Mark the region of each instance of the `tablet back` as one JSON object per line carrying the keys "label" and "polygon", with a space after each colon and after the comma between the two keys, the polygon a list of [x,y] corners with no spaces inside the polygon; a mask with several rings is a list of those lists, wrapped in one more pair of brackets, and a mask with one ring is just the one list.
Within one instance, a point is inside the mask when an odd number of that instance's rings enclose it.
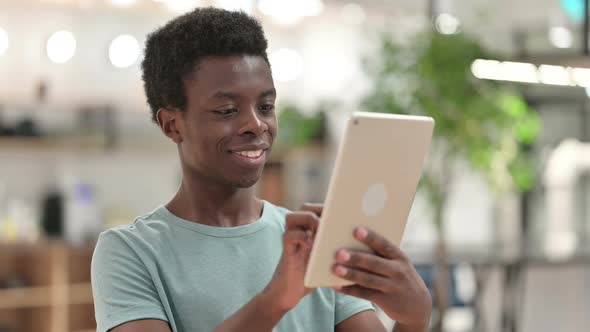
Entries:
{"label": "tablet back", "polygon": [[429,117],[357,112],[350,117],[338,151],[319,227],[315,239],[307,269],[304,282],[307,287],[320,287],[350,285],[348,281],[334,276],[332,272],[336,251],[341,248],[369,250],[353,237],[353,229],[358,226],[365,226],[383,235],[396,244],[400,244],[408,216],[415,194],[432,136],[435,121]]}

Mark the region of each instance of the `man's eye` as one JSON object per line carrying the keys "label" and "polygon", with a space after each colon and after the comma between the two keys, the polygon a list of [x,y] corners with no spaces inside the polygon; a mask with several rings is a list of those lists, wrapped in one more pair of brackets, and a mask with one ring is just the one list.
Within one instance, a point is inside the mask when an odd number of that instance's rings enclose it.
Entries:
{"label": "man's eye", "polygon": [[237,113],[237,109],[233,108],[232,109],[218,110],[214,111],[214,113],[219,114],[217,115],[227,116],[231,115],[235,113]]}
{"label": "man's eye", "polygon": [[259,106],[259,110],[264,112],[269,113],[273,111],[274,109],[274,105],[272,104],[267,104]]}

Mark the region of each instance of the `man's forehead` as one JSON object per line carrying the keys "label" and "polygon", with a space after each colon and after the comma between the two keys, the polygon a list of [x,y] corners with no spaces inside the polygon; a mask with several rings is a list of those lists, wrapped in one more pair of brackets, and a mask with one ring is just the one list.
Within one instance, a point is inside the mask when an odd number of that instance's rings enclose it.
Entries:
{"label": "man's forehead", "polygon": [[270,68],[262,56],[244,56],[212,57],[203,58],[194,72],[185,82],[185,86],[188,94],[195,93],[201,97],[206,99],[222,97],[252,93],[258,95],[270,96],[269,90],[275,91]]}
{"label": "man's forehead", "polygon": [[240,61],[233,64],[232,67],[232,71],[237,73],[240,72],[246,71],[250,71],[254,69],[261,64],[264,60],[259,57],[250,56],[246,57],[243,57]]}

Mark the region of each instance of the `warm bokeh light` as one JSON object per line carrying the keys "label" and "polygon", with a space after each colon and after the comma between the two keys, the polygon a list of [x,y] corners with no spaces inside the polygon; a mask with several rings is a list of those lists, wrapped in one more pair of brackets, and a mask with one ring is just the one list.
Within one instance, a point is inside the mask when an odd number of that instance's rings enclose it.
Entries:
{"label": "warm bokeh light", "polygon": [[130,35],[122,35],[115,38],[111,43],[109,49],[109,58],[114,67],[120,68],[124,68],[128,67],[132,65],[136,62],[139,57],[140,52],[140,48],[139,43],[136,38]]}
{"label": "warm bokeh light", "polygon": [[436,17],[435,22],[435,27],[437,31],[443,34],[454,34],[459,32],[460,23],[458,19],[452,15],[447,13],[442,13]]}
{"label": "warm bokeh light", "polygon": [[571,31],[564,27],[552,27],[549,31],[549,39],[553,46],[560,48],[571,48],[573,40]]}
{"label": "warm bokeh light", "polygon": [[60,64],[65,63],[71,59],[74,55],[76,50],[76,40],[74,36],[71,32],[64,30],[58,31],[51,35],[47,42],[47,54],[49,58],[52,62]]}

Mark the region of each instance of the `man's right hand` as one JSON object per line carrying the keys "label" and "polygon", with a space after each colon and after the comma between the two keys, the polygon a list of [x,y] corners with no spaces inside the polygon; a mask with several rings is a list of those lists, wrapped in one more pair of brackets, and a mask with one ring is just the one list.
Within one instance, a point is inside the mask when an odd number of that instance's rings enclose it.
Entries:
{"label": "man's right hand", "polygon": [[321,204],[304,204],[300,211],[296,211],[286,215],[286,229],[283,235],[283,253],[271,280],[265,289],[262,295],[268,297],[279,308],[285,311],[288,311],[295,307],[303,297],[312,292],[314,290],[305,287],[303,282],[309,257],[319,222],[323,207]]}

